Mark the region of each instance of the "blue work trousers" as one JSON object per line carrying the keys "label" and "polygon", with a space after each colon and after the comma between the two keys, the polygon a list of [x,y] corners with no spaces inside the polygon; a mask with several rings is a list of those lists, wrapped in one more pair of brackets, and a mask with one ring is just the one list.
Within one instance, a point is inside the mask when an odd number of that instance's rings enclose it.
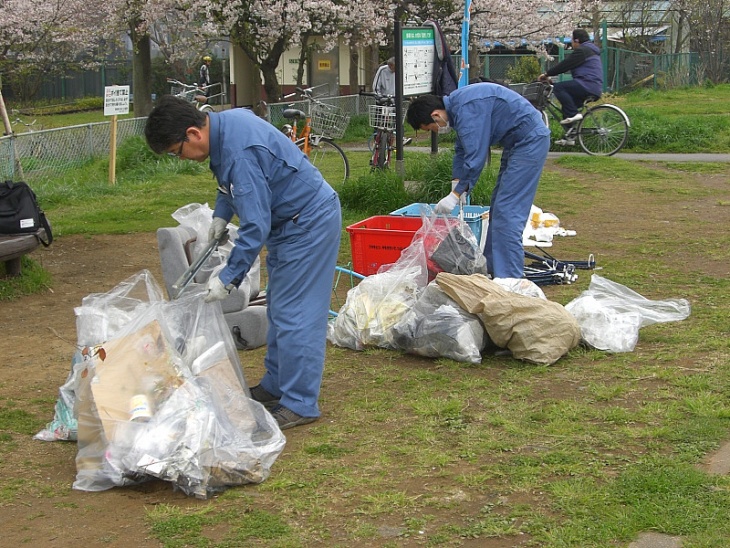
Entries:
{"label": "blue work trousers", "polygon": [[559,82],[554,84],[553,93],[560,103],[562,108],[563,119],[571,118],[577,114],[580,107],[589,96],[593,95],[586,90],[580,83],[574,80]]}
{"label": "blue work trousers", "polygon": [[267,352],[264,360],[265,372],[260,384],[268,392],[280,398],[280,404],[302,416],[319,417],[318,401],[324,366],[328,314],[341,233],[341,210],[338,196],[333,193],[322,203],[306,208],[296,219],[285,223],[279,228],[273,230],[267,243],[268,252],[266,261],[268,273],[267,312],[269,327],[267,338]]}
{"label": "blue work trousers", "polygon": [[499,174],[491,198],[487,235],[484,253],[487,260],[487,271],[495,278],[522,278],[524,274],[524,260],[523,235],[536,193],[538,184],[550,145],[550,136],[545,132],[529,134],[505,149],[502,154]]}

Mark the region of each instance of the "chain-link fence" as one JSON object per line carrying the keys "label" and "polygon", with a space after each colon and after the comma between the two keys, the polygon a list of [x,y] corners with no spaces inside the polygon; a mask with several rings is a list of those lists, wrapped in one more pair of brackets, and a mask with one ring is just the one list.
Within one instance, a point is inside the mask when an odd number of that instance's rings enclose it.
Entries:
{"label": "chain-link fence", "polygon": [[[0,180],[18,180],[22,178],[29,182],[49,180],[71,168],[76,167],[90,160],[109,154],[110,140],[110,122],[100,122],[63,128],[19,133],[9,136],[0,137]],[[607,84],[608,90],[619,91],[642,85],[658,87],[670,87],[693,84],[702,81],[702,63],[696,54],[675,54],[659,55],[645,54],[608,47]],[[523,55],[480,55],[481,75],[499,81],[509,80],[507,74]],[[318,97],[317,101],[340,108],[349,117],[368,116],[368,107],[374,103],[374,98],[369,96],[350,95],[335,97]],[[290,122],[282,115],[285,109],[294,108],[309,112],[310,104],[307,100],[297,100],[268,105],[268,120],[278,128]],[[118,120],[117,144],[121,144],[128,137],[142,135],[146,117]],[[560,60],[556,59],[549,62],[543,61],[541,67],[543,71]]]}
{"label": "chain-link fence", "polygon": [[[697,53],[661,54],[650,54],[609,47],[606,51],[606,90],[614,92],[626,91],[643,86],[658,89],[667,89],[680,86],[695,85],[704,81],[706,64]],[[499,82],[512,82],[512,72],[522,58],[536,57],[534,54],[500,54],[496,55],[479,55],[479,70],[470,75],[471,80],[481,76]],[[551,60],[538,59],[541,72],[545,72],[562,60],[558,55]],[[556,80],[571,79],[569,74],[560,75]],[[455,64],[460,63],[460,57],[455,55]]]}
{"label": "chain-link fence", "polygon": [[[0,180],[18,180],[23,179],[28,182],[32,182],[49,180],[70,169],[81,165],[92,159],[110,154],[111,122],[100,122],[68,127],[19,133],[8,136],[0,137]],[[146,118],[131,118],[117,121],[117,145],[132,136],[142,135]]]}

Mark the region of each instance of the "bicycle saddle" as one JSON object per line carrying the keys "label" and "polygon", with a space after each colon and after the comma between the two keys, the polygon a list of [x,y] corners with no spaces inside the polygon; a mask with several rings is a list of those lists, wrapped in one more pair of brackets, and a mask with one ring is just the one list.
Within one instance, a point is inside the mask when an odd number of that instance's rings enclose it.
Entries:
{"label": "bicycle saddle", "polygon": [[296,109],[285,109],[282,113],[283,116],[288,119],[295,118],[299,119],[300,118],[305,118],[307,114],[300,110]]}
{"label": "bicycle saddle", "polygon": [[595,102],[599,100],[599,97],[591,95],[590,95],[586,97],[584,101],[584,105],[586,105],[590,103]]}

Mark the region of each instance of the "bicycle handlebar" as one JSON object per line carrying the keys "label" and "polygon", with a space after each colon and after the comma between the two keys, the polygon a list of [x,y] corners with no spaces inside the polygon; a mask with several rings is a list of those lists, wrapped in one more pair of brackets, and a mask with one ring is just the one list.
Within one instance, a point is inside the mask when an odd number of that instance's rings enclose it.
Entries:
{"label": "bicycle handlebar", "polygon": [[376,100],[376,104],[380,106],[395,106],[395,96],[391,95],[385,95],[374,92],[359,91],[359,95],[364,96],[374,97]]}
{"label": "bicycle handlebar", "polygon": [[314,88],[307,88],[295,87],[295,92],[283,96],[283,99],[287,99],[295,96],[300,95],[307,99],[313,100],[312,93]]}
{"label": "bicycle handlebar", "polygon": [[177,85],[182,87],[187,90],[193,90],[193,89],[202,91],[206,91],[217,86],[221,85],[221,82],[210,84],[206,86],[200,86],[196,84],[187,84],[175,79],[171,78],[166,78],[166,82],[169,84]]}

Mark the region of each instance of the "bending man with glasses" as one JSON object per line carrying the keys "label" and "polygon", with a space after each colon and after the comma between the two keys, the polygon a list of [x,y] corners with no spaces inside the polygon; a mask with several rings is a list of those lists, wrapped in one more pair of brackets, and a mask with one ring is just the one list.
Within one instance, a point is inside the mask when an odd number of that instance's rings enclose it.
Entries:
{"label": "bending man with glasses", "polygon": [[241,283],[266,244],[268,278],[267,299],[268,333],[264,375],[259,384],[251,388],[251,397],[268,408],[282,429],[314,422],[319,416],[318,400],[324,365],[328,313],[341,232],[341,211],[337,194],[296,145],[273,126],[246,109],[231,109],[219,113],[198,111],[192,103],[167,95],[162,97],[146,121],[145,138],[153,151],[200,162],[208,161],[218,184],[210,238],[220,239],[234,215],[238,218],[238,235],[225,267],[208,281],[206,302],[225,299],[231,289]]}

